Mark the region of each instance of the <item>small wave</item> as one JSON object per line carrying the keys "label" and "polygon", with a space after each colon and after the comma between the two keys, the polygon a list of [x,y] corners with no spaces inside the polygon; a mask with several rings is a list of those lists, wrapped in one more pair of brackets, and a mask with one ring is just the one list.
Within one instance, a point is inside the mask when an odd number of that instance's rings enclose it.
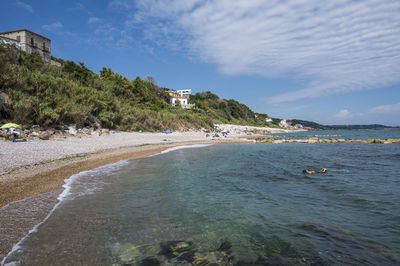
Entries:
{"label": "small wave", "polygon": [[160,153],[160,154],[164,154],[170,152],[181,149],[194,148],[198,148],[207,147],[212,145],[214,144],[196,144],[194,145],[184,145],[171,148],[165,150],[161,152]]}
{"label": "small wave", "polygon": [[[73,196],[73,194],[71,190],[73,185],[79,183],[81,178],[85,176],[95,176],[105,172],[109,173],[115,170],[120,169],[120,167],[129,163],[130,162],[126,160],[104,166],[91,170],[81,172],[72,176],[64,181],[65,183],[63,186],[64,190],[57,198],[60,202],[66,199],[71,200],[78,196],[88,195],[100,190],[105,183],[106,182],[90,182],[91,186],[86,186],[83,191],[80,192]],[[89,183],[84,184],[88,185]]]}
{"label": "small wave", "polygon": [[[64,190],[57,198],[58,202],[54,206],[52,210],[49,213],[44,219],[44,220],[34,226],[18,243],[14,245],[10,252],[4,257],[0,264],[1,265],[10,266],[19,265],[18,261],[12,261],[8,263],[5,263],[8,258],[16,252],[17,252],[22,248],[22,243],[26,240],[29,235],[38,231],[39,226],[49,219],[49,218],[63,201],[67,200],[67,197],[72,195],[71,189],[73,184],[78,181],[79,178],[88,175],[92,175],[96,173],[110,172],[110,171],[118,169],[129,162],[126,160],[104,166],[91,170],[81,172],[73,175],[67,179],[64,180],[65,184],[63,186]],[[97,190],[93,188],[89,188],[86,192],[87,195],[92,193]],[[79,193],[78,196],[85,194],[85,193]],[[70,200],[76,197],[74,197],[73,198],[69,198]]]}

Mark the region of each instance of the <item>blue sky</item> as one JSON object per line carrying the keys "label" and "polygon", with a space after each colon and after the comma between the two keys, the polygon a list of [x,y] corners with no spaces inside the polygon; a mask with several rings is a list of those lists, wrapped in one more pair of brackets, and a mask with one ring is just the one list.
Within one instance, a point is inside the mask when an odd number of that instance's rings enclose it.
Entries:
{"label": "blue sky", "polygon": [[52,40],[52,55],[63,59],[83,62],[96,73],[105,66],[132,79],[149,75],[154,76],[159,86],[174,89],[192,89],[194,93],[209,90],[224,98],[236,99],[258,112],[266,113],[273,117],[310,120],[325,124],[362,124],[379,123],[389,125],[400,125],[400,0],[376,0],[353,1],[347,0],[324,1],[314,0],[302,1],[296,0],[278,1],[270,0],[174,0],[112,0],[106,1],[82,0],[78,1],[46,0],[35,1],[21,0],[2,0],[0,14],[0,31],[5,31],[25,28],[48,37]]}

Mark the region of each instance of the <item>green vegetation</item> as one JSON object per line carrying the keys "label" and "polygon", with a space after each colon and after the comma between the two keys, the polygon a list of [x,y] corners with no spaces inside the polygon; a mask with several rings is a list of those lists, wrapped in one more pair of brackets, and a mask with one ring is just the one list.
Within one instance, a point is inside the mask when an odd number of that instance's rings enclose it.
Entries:
{"label": "green vegetation", "polygon": [[241,125],[262,126],[278,127],[276,123],[270,122],[266,122],[267,115],[253,112],[249,107],[234,100],[228,100],[219,98],[218,96],[208,91],[199,93],[190,96],[189,103],[195,104],[197,108],[197,112],[201,114],[205,114],[212,119],[214,123],[228,123]]}
{"label": "green vegetation", "polygon": [[32,125],[36,124],[45,127],[56,127],[68,124],[75,124],[79,127],[90,126],[96,121],[106,128],[122,130],[130,130],[161,131],[165,129],[178,130],[208,128],[212,128],[215,123],[228,123],[265,126],[276,126],[276,123],[265,123],[267,115],[254,113],[248,107],[233,100],[221,99],[210,92],[199,93],[190,98],[191,102],[196,104],[196,109],[183,109],[179,106],[173,107],[169,105],[170,96],[166,93],[166,89],[160,88],[150,81],[145,81],[138,77],[134,80],[130,80],[108,68],[103,68],[99,74],[94,73],[81,63],[52,58],[61,64],[61,68],[42,61],[39,53],[27,54],[14,48],[0,45],[0,122],[11,121],[26,125]]}
{"label": "green vegetation", "polygon": [[294,119],[290,120],[288,120],[294,124],[300,124],[304,126],[305,127],[309,127],[318,130],[346,130],[367,129],[383,129],[398,128],[396,127],[392,127],[378,124],[364,125],[325,125],[319,124],[315,122],[302,120]]}
{"label": "green vegetation", "polygon": [[295,119],[289,120],[287,121],[292,123],[292,125],[299,124],[303,125],[304,127],[308,127],[319,130],[326,130],[333,129],[328,126],[322,125],[315,122],[302,120]]}

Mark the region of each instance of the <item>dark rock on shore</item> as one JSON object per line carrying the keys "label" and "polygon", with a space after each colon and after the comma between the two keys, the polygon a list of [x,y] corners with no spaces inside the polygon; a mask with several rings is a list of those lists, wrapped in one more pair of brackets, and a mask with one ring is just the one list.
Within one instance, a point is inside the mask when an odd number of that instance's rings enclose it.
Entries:
{"label": "dark rock on shore", "polygon": [[56,129],[54,128],[42,128],[37,125],[31,127],[21,126],[21,128],[0,129],[0,141],[8,141],[13,139],[20,140],[30,141],[39,139],[42,140],[50,140],[56,138],[64,138],[72,136],[80,137],[85,136],[89,136],[95,134],[102,135],[103,133],[110,134],[110,132],[108,129],[104,129],[92,127],[88,127],[79,129],[76,129],[75,126],[63,126]]}
{"label": "dark rock on shore", "polygon": [[373,139],[367,139],[363,140],[353,139],[329,138],[331,139],[317,138],[308,138],[304,139],[300,138],[287,138],[283,139],[265,138],[256,138],[255,141],[261,143],[271,143],[275,144],[290,143],[308,143],[312,144],[319,143],[360,143],[383,144],[389,144],[396,143],[400,142],[400,138],[380,139],[375,138]]}
{"label": "dark rock on shore", "polygon": [[89,115],[86,119],[83,126],[92,128],[96,129],[100,129],[102,128],[101,123],[101,121],[96,117],[90,114]]}

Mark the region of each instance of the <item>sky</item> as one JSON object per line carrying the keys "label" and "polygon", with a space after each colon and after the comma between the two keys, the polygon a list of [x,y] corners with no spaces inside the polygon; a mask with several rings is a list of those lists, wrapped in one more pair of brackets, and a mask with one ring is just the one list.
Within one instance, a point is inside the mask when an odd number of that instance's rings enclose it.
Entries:
{"label": "sky", "polygon": [[77,62],[84,62],[87,67],[97,73],[105,66],[129,78],[153,76],[159,86],[174,89],[192,89],[193,93],[209,90],[223,98],[236,100],[247,105],[253,110],[276,118],[309,120],[324,124],[371,124],[376,123],[400,127],[400,0],[337,0],[331,1],[309,0],[111,0],[0,0],[0,32],[25,28],[50,38],[52,56]]}

